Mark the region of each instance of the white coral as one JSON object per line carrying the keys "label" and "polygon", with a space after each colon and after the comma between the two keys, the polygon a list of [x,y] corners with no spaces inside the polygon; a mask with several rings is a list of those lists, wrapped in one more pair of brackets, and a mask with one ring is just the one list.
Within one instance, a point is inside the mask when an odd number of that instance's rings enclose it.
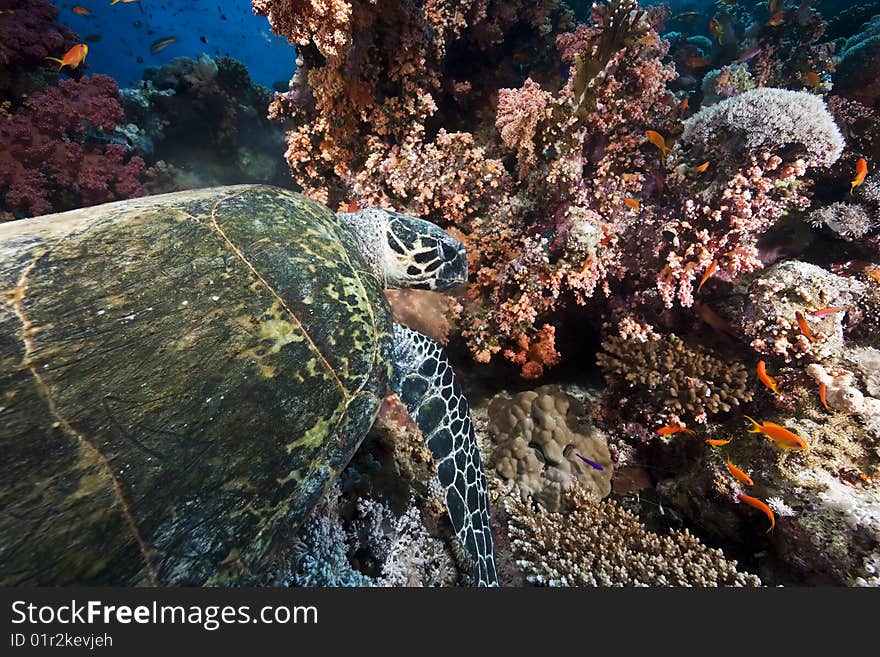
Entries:
{"label": "white coral", "polygon": [[810,166],[829,166],[839,158],[844,146],[844,139],[821,97],[810,93],[771,88],[757,88],[732,97],[705,108],[687,120],[680,141],[685,144],[700,144],[710,150],[721,142],[732,139],[737,150],[750,152],[761,150],[777,153],[796,143],[808,154]]}

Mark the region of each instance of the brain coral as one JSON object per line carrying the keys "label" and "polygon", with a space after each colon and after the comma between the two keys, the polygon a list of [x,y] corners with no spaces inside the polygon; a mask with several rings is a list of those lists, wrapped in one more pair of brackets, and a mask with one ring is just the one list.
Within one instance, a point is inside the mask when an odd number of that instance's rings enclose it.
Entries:
{"label": "brain coral", "polygon": [[730,411],[732,407],[751,400],[753,392],[748,385],[748,372],[742,364],[719,359],[701,348],[688,346],[678,336],[670,335],[645,341],[612,336],[601,345],[605,351],[597,354],[597,361],[604,371],[609,384],[649,402],[646,408],[664,416],[681,420],[680,416],[688,415],[699,421],[705,421],[707,415]]}
{"label": "brain coral", "polygon": [[742,162],[744,157],[755,151],[764,151],[776,154],[791,152],[791,147],[797,147],[798,157],[804,157],[809,166],[830,165],[838,159],[844,147],[844,139],[822,99],[815,94],[772,88],[759,88],[744,92],[705,108],[685,121],[684,129],[679,141],[683,147],[690,147],[699,155],[723,157],[733,162]]}
{"label": "brain coral", "polygon": [[[544,386],[535,390],[523,392],[511,397],[499,394],[489,404],[489,431],[495,445],[489,463],[504,480],[511,482],[524,498],[531,495],[550,510],[559,510],[563,494],[575,481],[601,499],[610,493],[612,472],[610,454],[604,435],[591,425],[578,424],[584,413],[582,405],[573,397],[554,386]],[[603,467],[602,471],[581,460],[578,454]]]}

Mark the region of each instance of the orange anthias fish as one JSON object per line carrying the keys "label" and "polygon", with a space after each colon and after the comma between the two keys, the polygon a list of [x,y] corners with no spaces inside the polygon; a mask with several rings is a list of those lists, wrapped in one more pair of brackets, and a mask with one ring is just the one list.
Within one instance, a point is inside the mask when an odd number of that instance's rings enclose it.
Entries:
{"label": "orange anthias fish", "polygon": [[114,5],[120,2],[127,3],[138,2],[139,4],[140,0],[112,0],[111,5]]}
{"label": "orange anthias fish", "polygon": [[356,200],[353,200],[349,202],[349,203],[346,210],[349,214],[350,213],[356,212],[361,208]]}
{"label": "orange anthias fish", "polygon": [[826,394],[826,387],[825,383],[820,383],[818,388],[820,400],[824,408],[829,411],[831,410],[827,403]]}
{"label": "orange anthias fish", "polygon": [[851,183],[851,196],[856,187],[862,184],[867,174],[867,161],[863,158],[859,158],[856,165],[856,175],[854,179]]}
{"label": "orange anthias fish", "polygon": [[812,311],[808,314],[814,317],[822,317],[840,312],[846,311],[846,307],[829,307]]}
{"label": "orange anthias fish", "polygon": [[813,335],[804,315],[799,311],[795,311],[795,317],[796,321],[801,331],[806,338],[811,342],[816,342],[816,339]]}
{"label": "orange anthias fish", "polygon": [[695,431],[687,428],[680,425],[667,425],[660,428],[655,431],[659,434],[664,436],[671,435],[679,433],[686,433],[690,435],[695,435]]}
{"label": "orange anthias fish", "polygon": [[637,199],[630,197],[624,198],[624,203],[631,208],[637,212],[640,208],[640,204]]}
{"label": "orange anthias fish", "polygon": [[708,169],[709,165],[709,161],[705,161],[705,162],[692,168],[691,170],[695,172],[700,173],[704,172]]}
{"label": "orange anthias fish", "polygon": [[757,367],[757,374],[760,381],[773,392],[778,395],[779,393],[776,380],[767,374],[766,369],[766,364],[764,360],[759,360]]}
{"label": "orange anthias fish", "polygon": [[78,5],[72,7],[72,13],[86,17],[92,17],[90,10],[85,7]]}
{"label": "orange anthias fish", "polygon": [[719,439],[708,439],[703,442],[713,447],[719,447],[727,444],[731,442],[731,440]]}
{"label": "orange anthias fish", "polygon": [[701,319],[712,328],[720,333],[724,333],[734,338],[739,339],[739,332],[713,310],[705,304],[697,303],[693,306]]}
{"label": "orange anthias fish", "polygon": [[789,430],[782,426],[771,422],[766,422],[761,424],[749,416],[744,416],[755,425],[748,433],[762,433],[781,447],[792,450],[800,451],[808,449],[807,443],[801,438]]}
{"label": "orange anthias fish", "polygon": [[702,287],[715,271],[718,265],[717,259],[714,259],[710,264],[700,281],[697,290],[698,294]]}
{"label": "orange anthias fish", "polygon": [[769,518],[771,523],[770,527],[767,531],[771,531],[775,526],[775,517],[771,508],[764,502],[756,498],[742,494],[737,495],[737,497],[740,501],[756,509],[761,511]]}
{"label": "orange anthias fish", "polygon": [[778,11],[772,15],[767,24],[770,26],[774,27],[778,26],[782,24],[784,20],[784,11]]}
{"label": "orange anthias fish", "polygon": [[683,114],[688,108],[689,106],[689,100],[688,98],[684,98],[679,105],[678,108],[679,113]]}
{"label": "orange anthias fish", "polygon": [[665,157],[671,149],[666,144],[664,137],[660,133],[653,130],[646,130],[645,135],[649,142],[661,150]]}
{"label": "orange anthias fish", "polygon": [[730,474],[738,480],[743,483],[749,486],[755,485],[754,484],[753,480],[743,471],[733,464],[729,458],[727,460],[727,468]]}
{"label": "orange anthias fish", "polygon": [[880,269],[873,269],[868,272],[869,276],[876,281],[880,282]]}
{"label": "orange anthias fish", "polygon": [[814,88],[818,87],[821,82],[820,76],[814,72],[811,71],[806,74],[805,79],[808,85]]}
{"label": "orange anthias fish", "polygon": [[50,57],[45,58],[59,63],[59,71],[65,66],[75,69],[85,60],[89,49],[87,44],[83,43],[75,45],[67,51],[61,59]]}

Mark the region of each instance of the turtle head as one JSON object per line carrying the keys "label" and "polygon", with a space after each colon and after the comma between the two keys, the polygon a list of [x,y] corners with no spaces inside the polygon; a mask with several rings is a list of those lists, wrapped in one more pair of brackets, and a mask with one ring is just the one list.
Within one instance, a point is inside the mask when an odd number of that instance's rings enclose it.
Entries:
{"label": "turtle head", "polygon": [[339,213],[339,217],[358,237],[363,254],[387,288],[410,288],[446,291],[466,281],[468,274],[466,251],[462,244],[433,223],[391,211],[373,208],[350,213]]}

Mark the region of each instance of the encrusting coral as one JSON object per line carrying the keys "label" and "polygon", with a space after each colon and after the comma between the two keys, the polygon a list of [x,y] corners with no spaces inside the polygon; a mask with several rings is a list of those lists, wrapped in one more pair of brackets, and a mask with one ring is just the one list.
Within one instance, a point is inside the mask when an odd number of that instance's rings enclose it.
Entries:
{"label": "encrusting coral", "polygon": [[[851,307],[865,291],[865,285],[856,279],[836,275],[810,263],[789,260],[770,267],[750,282],[746,301],[742,311],[742,324],[751,346],[757,353],[782,356],[786,361],[799,360],[806,357],[821,358],[841,353],[844,339],[843,323],[845,314],[841,312],[818,317],[810,316],[809,312],[831,307]],[[805,333],[798,319],[799,312],[810,334]]]}
{"label": "encrusting coral", "polygon": [[644,405],[644,412],[676,421],[681,421],[689,418],[704,423],[708,417],[720,413],[725,413],[751,400],[754,394],[747,370],[739,363],[722,360],[702,348],[688,345],[675,335],[663,336],[651,336],[648,340],[633,339],[611,336],[602,345],[604,351],[597,354],[597,362],[604,371],[609,385],[619,390],[622,397],[636,396]]}
{"label": "encrusting coral", "polygon": [[708,548],[688,532],[673,531],[664,536],[648,531],[635,516],[610,500],[597,502],[576,485],[564,495],[565,511],[557,512],[532,507],[529,501],[511,498],[507,501],[512,548],[530,583],[551,586],[760,586],[761,582],[757,576],[738,571],[736,562],[727,560],[720,550]]}
{"label": "encrusting coral", "polygon": [[510,397],[501,394],[492,399],[488,407],[489,421],[488,431],[494,443],[492,454],[488,464],[506,482],[514,487],[523,498],[531,496],[548,509],[555,511],[560,509],[564,492],[576,482],[601,499],[611,492],[611,459],[607,444],[601,431],[583,422],[584,408],[576,399],[555,386],[544,386],[535,390],[523,392]]}

